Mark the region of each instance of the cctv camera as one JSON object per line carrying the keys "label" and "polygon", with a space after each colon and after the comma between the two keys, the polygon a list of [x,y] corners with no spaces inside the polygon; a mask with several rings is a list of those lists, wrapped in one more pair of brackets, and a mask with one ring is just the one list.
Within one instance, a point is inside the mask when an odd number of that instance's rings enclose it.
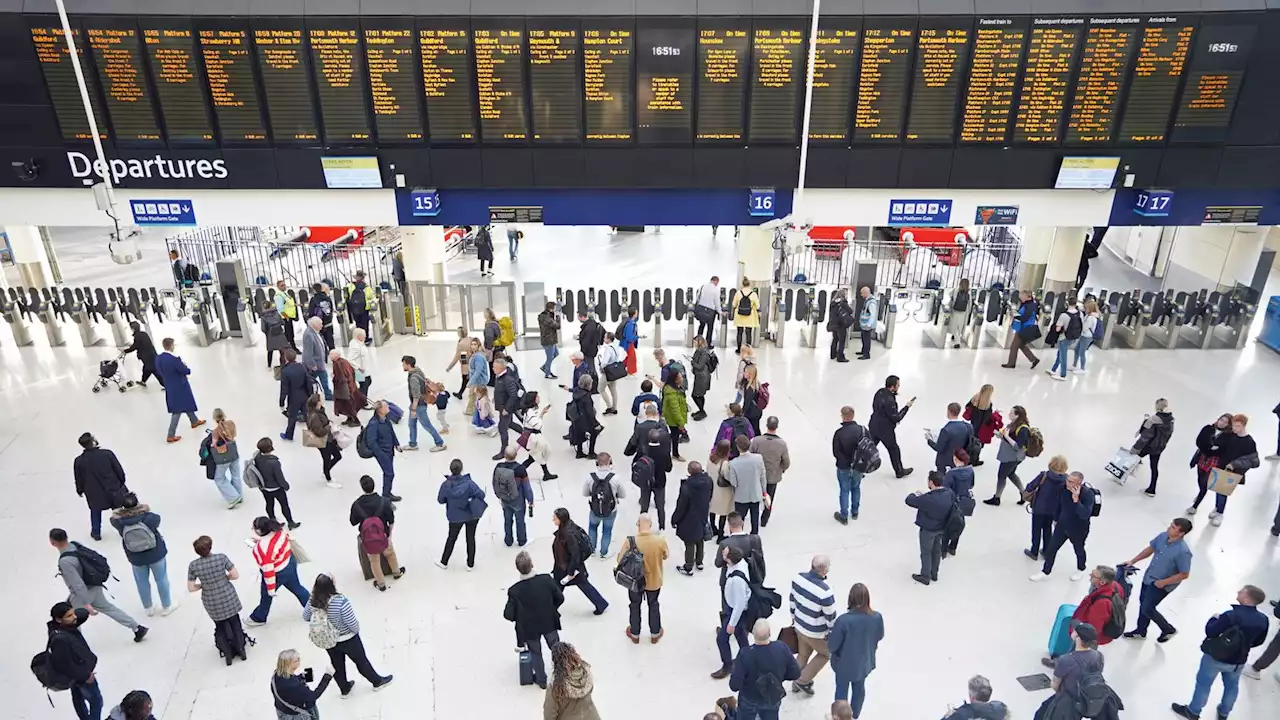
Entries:
{"label": "cctv camera", "polygon": [[11,162],[11,166],[16,176],[23,182],[33,182],[38,178],[40,170],[40,165],[36,159],[32,158],[24,161],[15,161]]}

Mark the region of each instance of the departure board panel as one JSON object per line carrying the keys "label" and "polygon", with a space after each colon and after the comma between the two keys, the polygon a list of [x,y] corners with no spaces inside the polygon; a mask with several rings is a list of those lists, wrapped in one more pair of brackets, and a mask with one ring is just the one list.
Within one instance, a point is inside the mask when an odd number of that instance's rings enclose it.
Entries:
{"label": "departure board panel", "polygon": [[95,20],[95,24],[86,26],[85,31],[117,143],[159,144],[162,140],[156,117],[152,95],[145,73],[139,31],[132,21],[114,23],[107,20]]}
{"label": "departure board panel", "polygon": [[1111,143],[1114,137],[1124,83],[1134,56],[1142,19],[1135,17],[1121,18],[1092,18],[1086,33],[1068,121],[1065,142],[1072,144],[1090,144]]}
{"label": "departure board panel", "polygon": [[319,140],[319,135],[312,95],[311,74],[308,68],[302,22],[297,19],[264,19],[253,23],[253,37],[267,101],[268,117],[275,142],[287,144]]}
{"label": "departure board panel", "polygon": [[629,20],[584,20],[582,28],[586,138],[589,142],[629,141],[633,139],[632,116],[632,76],[634,49],[634,28]]}
{"label": "departure board panel", "polygon": [[957,101],[967,73],[973,24],[972,20],[963,18],[934,19],[922,18],[918,31],[917,53],[906,135],[908,141],[926,143],[951,143],[954,133]]}
{"label": "departure board panel", "polygon": [[915,21],[868,19],[863,32],[857,100],[854,115],[854,140],[861,142],[897,141],[901,138],[902,132],[906,87],[909,77],[916,38]]}
{"label": "departure board panel", "polygon": [[[816,45],[814,75],[810,118],[809,137],[810,141],[847,142],[849,138],[849,123],[851,115],[853,85],[857,67],[861,24],[860,18],[821,18]],[[802,65],[801,83],[805,82],[805,70]],[[807,57],[802,61],[807,64]]]}
{"label": "departure board panel", "polygon": [[799,110],[806,79],[807,49],[805,23],[801,20],[764,19],[759,17],[754,24],[752,38],[752,79],[749,115],[748,136],[751,143],[796,143],[799,135]]}
{"label": "departure board panel", "polygon": [[1021,62],[1029,31],[1029,19],[1010,17],[978,17],[974,32],[974,45],[968,84],[960,121],[960,141],[964,143],[1003,143],[1008,140]]}
{"label": "departure board panel", "polygon": [[535,142],[550,143],[571,143],[581,141],[581,106],[583,94],[581,75],[578,70],[581,50],[580,26],[577,21],[532,19],[527,22],[530,89],[533,138]]}
{"label": "departure board panel", "polygon": [[1068,91],[1084,28],[1084,18],[1032,18],[1032,25],[1014,130],[1014,141],[1041,144],[1057,144],[1061,138]]}
{"label": "departure board panel", "polygon": [[466,20],[444,21],[419,22],[418,28],[424,91],[428,124],[432,143],[475,142],[477,134],[473,97],[472,46],[469,25]]}
{"label": "departure board panel", "polygon": [[213,145],[215,138],[201,79],[202,73],[197,55],[194,31],[188,19],[140,18],[140,25],[159,104],[170,143],[177,145]]}
{"label": "departure board panel", "polygon": [[747,20],[725,19],[702,19],[699,23],[698,51],[697,140],[713,142],[741,142],[743,138],[743,116],[747,78],[749,74],[750,24]]}
{"label": "departure board panel", "polygon": [[525,48],[523,23],[506,21],[482,24],[477,20],[472,27],[481,132],[484,142],[527,141],[529,134],[525,110],[524,74],[523,69]]}
{"label": "departure board panel", "polygon": [[367,103],[365,56],[360,43],[360,29],[355,20],[333,20],[314,18],[308,20],[308,35],[311,58],[314,69],[325,140],[326,144],[365,144],[372,140],[370,122],[366,111]]}
{"label": "departure board panel", "polygon": [[696,29],[691,21],[670,21],[661,25],[648,25],[641,20],[637,28],[637,70],[636,74],[637,122],[637,138],[640,143],[653,145],[686,144],[692,140],[693,81]]}
{"label": "departure board panel", "polygon": [[[63,138],[67,140],[92,140],[92,132],[84,108],[70,55],[61,26],[56,21],[48,22],[34,19],[30,29],[37,59],[41,67]],[[88,89],[100,138],[105,140],[108,136],[108,126],[100,106],[96,79],[87,62],[82,62],[81,67]],[[72,35],[80,56],[84,56],[83,33],[77,28],[73,28]]]}
{"label": "departure board panel", "polygon": [[1174,142],[1220,142],[1225,140],[1254,41],[1257,25],[1253,24],[1202,25],[1198,34],[1170,139]]}
{"label": "departure board panel", "polygon": [[416,40],[413,21],[364,18],[361,22],[375,126],[379,143],[396,143],[417,142],[426,138],[418,98]]}
{"label": "departure board panel", "polygon": [[198,40],[215,116],[222,142],[229,145],[266,142],[267,138],[253,67],[248,29],[246,25],[231,22],[215,21],[206,24],[198,21]]}
{"label": "departure board panel", "polygon": [[1124,143],[1160,143],[1165,142],[1169,123],[1181,79],[1185,70],[1196,25],[1186,18],[1161,16],[1149,18],[1141,33],[1120,127],[1119,140]]}

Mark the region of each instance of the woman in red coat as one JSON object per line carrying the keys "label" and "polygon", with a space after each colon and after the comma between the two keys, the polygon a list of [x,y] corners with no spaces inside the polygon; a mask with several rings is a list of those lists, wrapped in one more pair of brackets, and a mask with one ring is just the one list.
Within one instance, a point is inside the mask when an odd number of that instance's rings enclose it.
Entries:
{"label": "woman in red coat", "polygon": [[[1003,427],[1003,423],[998,412],[994,411],[992,401],[994,387],[986,383],[966,404],[963,415],[964,419],[970,422],[978,439],[982,445],[990,444],[996,432]],[[982,466],[983,462],[979,458],[981,446],[979,452],[970,458],[972,467]]]}
{"label": "woman in red coat", "polygon": [[358,411],[364,407],[365,399],[355,378],[355,367],[341,355],[339,350],[331,350],[330,357],[333,377],[334,411],[336,415],[343,415],[347,417],[343,424],[352,427],[358,427],[360,423],[357,416]]}

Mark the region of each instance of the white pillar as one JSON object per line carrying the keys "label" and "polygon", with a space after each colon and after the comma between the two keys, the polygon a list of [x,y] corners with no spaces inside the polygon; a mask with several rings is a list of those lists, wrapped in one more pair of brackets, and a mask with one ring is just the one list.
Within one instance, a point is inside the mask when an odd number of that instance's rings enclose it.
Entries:
{"label": "white pillar", "polygon": [[1052,251],[1055,227],[1027,227],[1018,268],[1018,289],[1033,290],[1040,288],[1044,278],[1047,265]]}
{"label": "white pillar", "polygon": [[[445,247],[444,230],[443,226],[401,226],[400,230],[401,242],[401,252],[406,282],[412,288],[414,283],[443,284],[447,282],[447,256]],[[423,319],[436,317],[442,310],[438,305],[438,294],[434,292],[415,293],[411,290],[412,298],[405,298],[406,307],[412,305],[416,309],[415,324],[421,332]]]}
{"label": "white pillar", "polygon": [[743,226],[735,244],[739,273],[735,287],[740,286],[742,278],[750,279],[757,286],[767,284],[771,281],[773,268],[774,250],[772,246],[774,238],[773,230],[754,226]]}
{"label": "white pillar", "polygon": [[1219,279],[1219,286],[1223,289],[1232,289],[1238,284],[1248,286],[1252,284],[1264,245],[1265,230],[1257,227],[1236,227]]}
{"label": "white pillar", "polygon": [[1164,287],[1191,292],[1206,288],[1211,291],[1219,289],[1219,285],[1235,233],[1235,228],[1227,226],[1200,226],[1196,227],[1180,227],[1176,230],[1164,282]]}
{"label": "white pillar", "polygon": [[1055,231],[1051,250],[1046,265],[1043,285],[1044,289],[1059,292],[1074,290],[1080,261],[1089,229],[1081,227],[1058,227]]}
{"label": "white pillar", "polygon": [[54,280],[39,229],[35,226],[5,226],[4,230],[7,236],[15,264],[19,272],[19,284],[30,287],[41,288],[52,287]]}

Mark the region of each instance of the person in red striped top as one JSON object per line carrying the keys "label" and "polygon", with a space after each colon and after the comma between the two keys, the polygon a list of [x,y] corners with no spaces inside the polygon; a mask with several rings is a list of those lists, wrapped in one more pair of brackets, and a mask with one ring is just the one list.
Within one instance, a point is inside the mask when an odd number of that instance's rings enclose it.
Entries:
{"label": "person in red striped top", "polygon": [[254,520],[253,531],[258,540],[246,540],[253,550],[252,554],[261,571],[261,600],[244,624],[250,626],[259,626],[265,624],[275,595],[280,586],[287,588],[298,600],[301,606],[305,608],[310,598],[309,591],[299,582],[297,562],[293,555],[289,534],[278,522],[262,515]]}

